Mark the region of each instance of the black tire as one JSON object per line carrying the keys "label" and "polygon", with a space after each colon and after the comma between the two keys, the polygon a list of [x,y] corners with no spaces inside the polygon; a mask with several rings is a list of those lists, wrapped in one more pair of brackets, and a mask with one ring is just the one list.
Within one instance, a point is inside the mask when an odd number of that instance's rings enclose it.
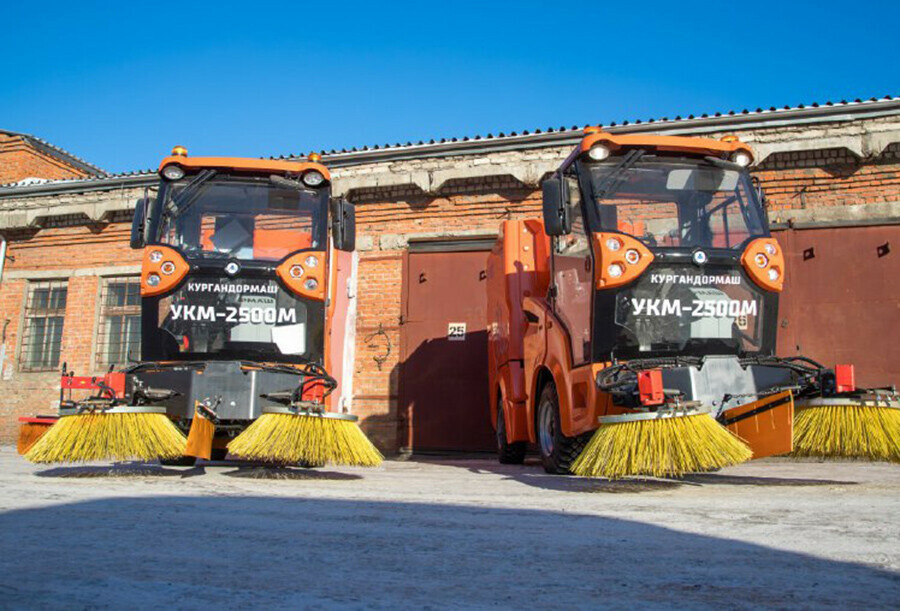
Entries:
{"label": "black tire", "polygon": [[538,404],[536,419],[536,429],[538,445],[543,466],[546,472],[552,474],[569,474],[571,465],[583,450],[585,446],[589,436],[567,437],[562,433],[560,420],[558,395],[554,383],[548,383],[543,389]]}
{"label": "black tire", "polygon": [[498,459],[501,464],[523,464],[527,448],[527,442],[518,442],[508,443],[506,435],[506,430],[504,414],[502,403],[502,398],[498,392],[497,418],[496,437],[497,443]]}
{"label": "black tire", "polygon": [[171,459],[160,459],[160,463],[164,466],[185,466],[189,467],[195,465],[197,459],[192,456],[182,456],[177,458]]}

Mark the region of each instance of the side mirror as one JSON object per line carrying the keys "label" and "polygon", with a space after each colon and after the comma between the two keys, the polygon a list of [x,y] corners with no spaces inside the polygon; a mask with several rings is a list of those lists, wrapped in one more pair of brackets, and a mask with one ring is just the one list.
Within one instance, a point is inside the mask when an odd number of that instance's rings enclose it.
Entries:
{"label": "side mirror", "polygon": [[568,185],[566,181],[557,175],[545,180],[542,185],[543,203],[543,219],[545,231],[549,236],[558,236],[565,235],[571,232],[571,218],[569,210],[569,200]]}
{"label": "side mirror", "polygon": [[339,250],[351,252],[355,250],[355,206],[341,196],[340,198],[331,199],[332,217],[332,237],[335,248]]}
{"label": "side mirror", "polygon": [[137,202],[135,206],[130,239],[130,245],[132,249],[142,249],[145,245],[145,229],[149,199],[145,196]]}

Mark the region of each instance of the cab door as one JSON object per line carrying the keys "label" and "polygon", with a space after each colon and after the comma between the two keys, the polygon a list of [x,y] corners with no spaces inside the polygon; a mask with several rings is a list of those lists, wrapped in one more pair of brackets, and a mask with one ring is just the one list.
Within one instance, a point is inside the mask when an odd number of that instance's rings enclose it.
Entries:
{"label": "cab door", "polygon": [[584,217],[580,187],[574,174],[566,174],[563,179],[568,182],[570,217],[572,221],[572,231],[566,235],[554,237],[552,252],[552,289],[554,312],[566,328],[570,339],[570,351],[573,367],[589,362],[591,358],[591,324],[593,289],[593,262],[591,240]]}

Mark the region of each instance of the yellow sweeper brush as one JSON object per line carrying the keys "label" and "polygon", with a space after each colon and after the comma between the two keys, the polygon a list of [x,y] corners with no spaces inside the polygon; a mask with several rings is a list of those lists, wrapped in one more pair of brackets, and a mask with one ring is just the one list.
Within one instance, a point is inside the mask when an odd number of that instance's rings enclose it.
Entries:
{"label": "yellow sweeper brush", "polygon": [[64,463],[94,461],[109,461],[169,459],[182,456],[185,448],[186,439],[166,415],[164,407],[120,406],[102,410],[85,411],[66,415],[62,414],[58,421],[26,452],[25,458],[34,463]]}
{"label": "yellow sweeper brush", "polygon": [[794,456],[860,459],[878,461],[900,462],[900,400],[871,395],[863,398],[842,397],[813,399],[796,402],[797,411],[794,422]]}
{"label": "yellow sweeper brush", "polygon": [[319,466],[328,463],[353,466],[378,466],[384,458],[360,429],[355,416],[305,409],[301,407],[270,407],[243,432],[227,446],[230,452],[243,458],[283,464],[303,464]]}
{"label": "yellow sweeper brush", "polygon": [[743,442],[723,427],[708,413],[696,411],[667,411],[628,414],[601,417],[599,427],[581,454],[572,465],[571,471],[578,475],[614,479],[629,476],[679,477],[692,472],[701,472],[745,462],[752,457],[752,452]]}

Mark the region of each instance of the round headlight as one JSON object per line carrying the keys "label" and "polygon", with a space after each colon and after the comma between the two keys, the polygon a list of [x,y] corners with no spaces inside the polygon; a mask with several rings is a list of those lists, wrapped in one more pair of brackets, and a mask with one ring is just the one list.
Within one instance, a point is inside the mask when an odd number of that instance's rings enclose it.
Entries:
{"label": "round headlight", "polygon": [[768,263],[768,259],[765,255],[761,253],[757,253],[754,259],[757,266],[761,268],[765,268]]}
{"label": "round headlight", "polygon": [[767,254],[768,252],[768,255],[772,256],[776,255],[777,251],[775,245],[770,243],[766,243],[765,248]]}
{"label": "round headlight", "polygon": [[608,275],[613,278],[618,278],[624,273],[624,269],[621,264],[613,263],[608,268]]}
{"label": "round headlight", "polygon": [[159,275],[154,273],[150,273],[147,278],[147,284],[152,287],[157,287],[160,283],[161,279]]}
{"label": "round headlight", "polygon": [[149,256],[149,260],[154,263],[157,263],[161,261],[163,257],[163,253],[161,251],[155,250],[157,251],[152,251]]}
{"label": "round headlight", "polygon": [[171,164],[164,167],[162,171],[162,175],[167,179],[173,181],[179,180],[184,177],[185,173],[183,169],[179,165]]}
{"label": "round headlight", "polygon": [[769,280],[774,282],[778,280],[780,276],[780,274],[778,270],[774,268],[770,268],[768,271],[768,276]]}
{"label": "round headlight", "polygon": [[174,263],[170,261],[166,261],[161,265],[160,270],[164,275],[171,275],[177,269]]}
{"label": "round headlight", "polygon": [[317,266],[318,265],[318,261],[316,257],[312,255],[310,255],[305,259],[305,263],[307,267],[313,268]]}
{"label": "round headlight", "polygon": [[625,258],[626,262],[633,265],[638,263],[640,260],[640,253],[635,249],[628,249],[625,254]]}
{"label": "round headlight", "polygon": [[606,246],[609,250],[614,252],[619,250],[622,245],[620,241],[616,238],[607,238]]}
{"label": "round headlight", "polygon": [[745,151],[738,151],[732,155],[732,161],[740,166],[745,167],[749,166],[752,160],[750,154]]}
{"label": "round headlight", "polygon": [[307,290],[311,291],[316,289],[318,285],[318,282],[313,278],[308,278],[304,283],[304,288]]}
{"label": "round headlight", "polygon": [[610,149],[606,146],[602,144],[594,144],[589,150],[588,154],[591,159],[595,161],[601,161],[609,157],[610,153]]}
{"label": "round headlight", "polygon": [[319,171],[311,170],[302,175],[302,181],[303,183],[310,187],[316,187],[320,185],[325,181],[324,177]]}
{"label": "round headlight", "polygon": [[296,279],[301,277],[304,272],[303,268],[299,265],[293,265],[289,271],[291,277]]}

